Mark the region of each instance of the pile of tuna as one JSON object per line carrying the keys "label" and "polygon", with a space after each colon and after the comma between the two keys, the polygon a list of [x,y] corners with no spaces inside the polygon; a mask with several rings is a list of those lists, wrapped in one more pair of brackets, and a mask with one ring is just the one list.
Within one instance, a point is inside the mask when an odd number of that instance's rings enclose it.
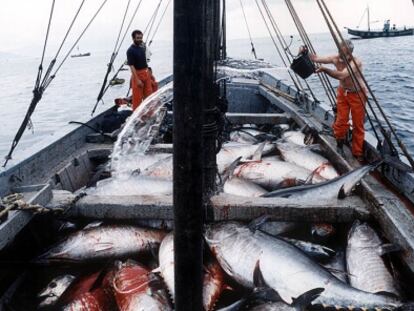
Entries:
{"label": "pile of tuna", "polygon": [[[307,137],[300,131],[290,131],[278,125],[279,135],[275,135],[260,130],[251,124],[230,132],[229,139],[222,147],[217,156],[217,167],[221,183],[220,191],[228,194],[249,197],[280,197],[306,200],[308,202],[341,198],[350,193],[355,184],[367,173],[378,165],[378,163],[365,166],[340,177],[328,159],[323,156],[319,145],[311,144],[312,136]],[[172,195],[173,161],[172,155],[168,153],[147,153],[136,154],[128,165],[131,169],[131,173],[127,176],[117,176],[100,181],[95,188],[88,189],[88,194],[117,196],[122,195]]]}
{"label": "pile of tuna", "polygon": [[[304,241],[292,239],[296,232],[305,230],[306,224],[273,222],[263,218],[248,224],[230,222],[207,225],[205,229],[205,245],[203,302],[204,310],[305,310],[313,306],[332,307],[337,309],[384,310],[409,309],[409,305],[403,304],[400,290],[382,257],[391,247],[383,243],[374,230],[368,224],[356,222],[348,232],[347,245],[334,249]],[[100,225],[90,227],[74,232],[35,260],[37,264],[72,265],[80,270],[81,265],[93,264],[87,274],[62,274],[50,281],[48,286],[38,294],[41,309],[82,311],[91,310],[174,310],[174,254],[173,233],[166,230],[152,229],[129,225]],[[338,240],[338,234],[331,225],[312,225],[313,237],[327,242]]]}

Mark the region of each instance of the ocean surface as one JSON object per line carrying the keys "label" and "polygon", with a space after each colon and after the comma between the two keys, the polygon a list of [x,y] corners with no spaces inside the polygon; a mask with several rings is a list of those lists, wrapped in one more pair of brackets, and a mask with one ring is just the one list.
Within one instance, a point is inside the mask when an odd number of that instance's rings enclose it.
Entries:
{"label": "ocean surface", "polygon": [[[93,55],[82,58],[69,58],[45,93],[32,117],[33,128],[26,131],[8,166],[12,166],[72,130],[77,125],[68,125],[69,120],[85,122],[91,118],[91,111],[94,105],[104,77],[111,51],[87,50]],[[414,153],[413,124],[414,112],[414,36],[409,37],[383,38],[368,40],[355,40],[355,55],[363,59],[365,76],[398,133],[413,155]],[[40,60],[40,51],[33,51],[33,56],[16,53],[4,53],[0,52],[0,159],[6,156],[16,132],[23,119],[32,97],[32,91]],[[151,49],[153,53],[151,63],[155,76],[159,79],[172,72],[172,43],[154,41]],[[254,40],[258,57],[277,66],[281,66],[281,77],[287,79],[287,69],[283,67],[271,40],[268,37]],[[228,42],[228,57],[252,59],[249,40],[233,40]],[[311,39],[318,54],[334,54],[336,50],[329,34],[311,35]],[[104,97],[104,103],[100,103],[95,115],[111,106],[115,97],[125,96],[128,90],[128,82],[123,85],[111,87]],[[324,99],[324,92],[314,76],[309,80],[318,97]],[[299,38],[293,37],[291,48],[295,53],[300,45]],[[114,68],[119,67],[124,58],[125,51],[121,51]],[[129,71],[122,71],[118,77],[129,79]]]}

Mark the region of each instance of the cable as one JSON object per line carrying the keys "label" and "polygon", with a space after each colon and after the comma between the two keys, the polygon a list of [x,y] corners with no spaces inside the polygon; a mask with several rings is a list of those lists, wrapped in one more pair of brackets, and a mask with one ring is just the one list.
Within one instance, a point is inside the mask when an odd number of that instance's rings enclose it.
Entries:
{"label": "cable", "polygon": [[249,37],[252,50],[251,51],[253,54],[256,60],[258,59],[257,56],[254,44],[252,38],[250,29],[248,23],[244,8],[242,1],[243,0],[239,0],[241,7],[245,22]]}
{"label": "cable", "polygon": [[158,23],[155,29],[151,39],[150,40],[148,44],[149,47],[152,43],[156,34],[157,33],[160,26],[163,20],[169,6],[171,2],[171,0],[168,0],[168,2],[166,6]]}

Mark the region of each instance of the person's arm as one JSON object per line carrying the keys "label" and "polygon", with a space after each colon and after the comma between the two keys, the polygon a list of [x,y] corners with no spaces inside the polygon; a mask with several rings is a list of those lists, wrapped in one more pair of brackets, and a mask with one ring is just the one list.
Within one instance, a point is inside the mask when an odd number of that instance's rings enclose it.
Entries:
{"label": "person's arm", "polygon": [[[343,80],[349,77],[350,75],[350,73],[347,68],[341,71],[332,69],[322,66],[316,69],[316,73],[320,73],[323,72],[325,73],[331,77],[338,80]],[[352,63],[351,66],[353,72],[356,73],[357,73],[357,69],[354,63]],[[360,64],[357,65],[360,66]]]}
{"label": "person's arm", "polygon": [[135,67],[133,66],[133,62],[132,60],[133,56],[129,49],[127,52],[127,62],[130,68],[132,76],[134,77],[137,82],[137,83],[139,87],[143,87],[143,83],[138,77]]}
{"label": "person's arm", "polygon": [[143,83],[138,77],[135,67],[132,65],[130,65],[131,72],[133,76],[137,82],[137,83],[139,87],[143,87],[144,84]]}
{"label": "person's arm", "polygon": [[[337,56],[336,55],[328,56],[319,56],[315,54],[309,53],[309,56],[312,61],[317,63],[328,64],[334,64],[335,60]],[[308,49],[306,46],[301,46],[299,49],[299,53],[303,53],[309,50]]]}
{"label": "person's arm", "polygon": [[313,62],[324,64],[334,64],[336,57],[336,55],[326,56],[320,56],[313,54],[309,54],[310,58]]}

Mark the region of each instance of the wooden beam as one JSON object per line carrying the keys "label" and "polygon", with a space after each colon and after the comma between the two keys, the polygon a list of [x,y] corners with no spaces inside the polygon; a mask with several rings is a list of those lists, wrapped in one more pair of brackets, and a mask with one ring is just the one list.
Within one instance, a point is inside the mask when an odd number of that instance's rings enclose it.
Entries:
{"label": "wooden beam", "polygon": [[[277,198],[246,198],[224,194],[220,194],[210,199],[215,221],[234,220],[251,220],[262,215],[270,215],[274,220],[293,221],[322,222],[333,222],[338,223],[351,222],[356,219],[369,219],[369,214],[364,204],[357,196],[331,202],[323,202],[319,205]],[[97,196],[93,195],[82,198],[65,214],[65,218],[114,219],[119,220],[138,219],[164,219],[169,220],[173,219],[172,208],[172,196]],[[62,206],[61,202],[67,202],[72,194],[60,194],[54,198],[50,207]]]}
{"label": "wooden beam", "polygon": [[292,119],[285,113],[276,114],[278,113],[226,113],[226,116],[229,121],[234,124],[258,124],[256,125],[265,124],[285,124],[291,122]]}

